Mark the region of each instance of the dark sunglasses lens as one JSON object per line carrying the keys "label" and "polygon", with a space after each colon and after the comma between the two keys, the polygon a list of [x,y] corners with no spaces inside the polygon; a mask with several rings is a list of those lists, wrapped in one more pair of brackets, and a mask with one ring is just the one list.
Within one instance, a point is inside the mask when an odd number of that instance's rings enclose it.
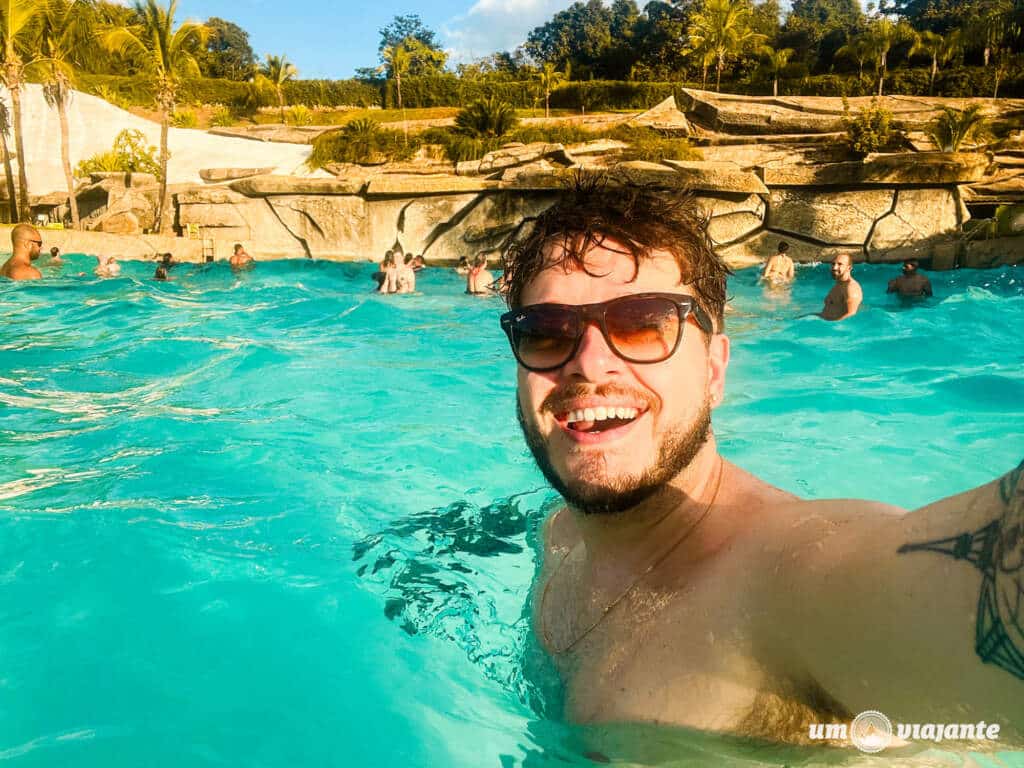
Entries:
{"label": "dark sunglasses lens", "polygon": [[609,339],[619,355],[634,362],[657,362],[667,359],[675,349],[681,332],[680,315],[675,303],[669,299],[654,297],[618,300],[607,307],[605,318]]}
{"label": "dark sunglasses lens", "polygon": [[578,335],[578,318],[572,311],[555,307],[538,306],[524,309],[521,314],[522,319],[518,320],[513,327],[512,336],[518,358],[525,367],[537,369],[555,368],[565,363],[571,355]]}

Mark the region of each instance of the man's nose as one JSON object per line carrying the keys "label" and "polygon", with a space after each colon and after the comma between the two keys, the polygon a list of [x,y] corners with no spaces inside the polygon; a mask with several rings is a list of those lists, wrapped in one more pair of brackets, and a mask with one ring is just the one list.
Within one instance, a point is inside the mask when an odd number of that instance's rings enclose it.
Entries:
{"label": "man's nose", "polygon": [[564,375],[582,380],[595,382],[603,380],[610,374],[621,371],[623,361],[611,348],[596,323],[587,323],[575,355],[566,365],[563,371]]}

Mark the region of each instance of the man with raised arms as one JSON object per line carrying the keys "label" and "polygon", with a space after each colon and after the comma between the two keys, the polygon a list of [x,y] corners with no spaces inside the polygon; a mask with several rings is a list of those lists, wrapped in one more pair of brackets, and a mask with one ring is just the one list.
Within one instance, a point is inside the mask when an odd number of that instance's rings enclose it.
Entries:
{"label": "man with raised arms", "polygon": [[12,255],[0,268],[0,277],[4,277],[14,280],[36,280],[42,277],[40,271],[31,264],[39,258],[42,244],[42,240],[37,229],[29,224],[19,224],[11,231]]}
{"label": "man with raised arms", "polygon": [[876,709],[903,723],[984,720],[1002,724],[1003,742],[1024,730],[1024,486],[1021,467],[992,483],[912,512],[861,500],[806,500],[772,486],[721,457],[717,449],[711,414],[723,397],[731,348],[722,323],[728,270],[710,248],[703,217],[691,199],[665,196],[637,188],[582,183],[539,217],[532,232],[506,253],[509,311],[501,320],[517,362],[517,411],[526,441],[541,470],[567,504],[543,524],[544,561],[535,589],[533,624],[537,638],[563,677],[568,718],[579,722],[642,721],[790,741],[807,739],[811,723],[846,722],[863,710]]}

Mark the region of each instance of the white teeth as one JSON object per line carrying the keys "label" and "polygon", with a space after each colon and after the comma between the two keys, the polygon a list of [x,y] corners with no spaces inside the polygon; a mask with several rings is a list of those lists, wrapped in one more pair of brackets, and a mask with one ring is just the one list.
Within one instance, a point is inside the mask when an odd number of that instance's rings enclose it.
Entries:
{"label": "white teeth", "polygon": [[615,407],[604,407],[600,406],[595,408],[579,409],[571,411],[567,415],[567,422],[572,423],[584,421],[593,422],[611,419],[635,419],[638,415],[638,410],[633,408]]}

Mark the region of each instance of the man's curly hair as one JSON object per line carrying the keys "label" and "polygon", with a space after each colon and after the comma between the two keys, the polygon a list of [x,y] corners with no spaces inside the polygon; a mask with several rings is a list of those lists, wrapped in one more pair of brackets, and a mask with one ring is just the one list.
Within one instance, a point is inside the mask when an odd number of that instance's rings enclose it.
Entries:
{"label": "man's curly hair", "polygon": [[519,307],[525,286],[548,268],[579,269],[598,277],[587,269],[585,257],[590,250],[600,246],[631,255],[637,271],[642,259],[653,258],[653,251],[669,252],[679,265],[683,283],[691,286],[698,303],[713,319],[718,330],[723,328],[727,278],[732,272],[714,252],[707,230],[708,218],[691,194],[662,190],[605,175],[577,174],[555,204],[540,215],[525,235],[510,240],[503,253],[507,291],[506,298],[510,308]]}

